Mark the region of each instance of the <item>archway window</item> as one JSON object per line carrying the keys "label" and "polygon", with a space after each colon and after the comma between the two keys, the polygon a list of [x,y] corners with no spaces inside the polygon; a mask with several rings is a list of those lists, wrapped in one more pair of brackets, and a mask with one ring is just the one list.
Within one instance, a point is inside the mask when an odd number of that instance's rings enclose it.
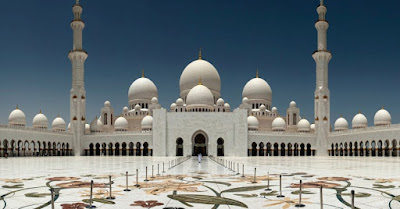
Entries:
{"label": "archway window", "polygon": [[221,138],[220,137],[217,141],[217,156],[224,156],[224,140]]}
{"label": "archway window", "polygon": [[208,155],[207,154],[207,141],[206,136],[202,133],[198,133],[196,136],[195,134],[193,146],[193,151],[192,155],[195,156],[196,156],[200,153],[204,156]]}
{"label": "archway window", "polygon": [[252,152],[251,156],[257,156],[257,145],[254,141],[252,144],[251,154]]}
{"label": "archway window", "polygon": [[297,125],[297,115],[295,112],[293,115],[293,125]]}
{"label": "archway window", "polygon": [[183,140],[182,138],[178,138],[176,141],[176,156],[183,156]]}
{"label": "archway window", "polygon": [[106,125],[107,125],[107,113],[105,113],[104,115],[103,122],[104,120],[103,124]]}
{"label": "archway window", "polygon": [[146,141],[143,145],[143,156],[149,156],[149,150],[148,146],[149,146],[147,142]]}

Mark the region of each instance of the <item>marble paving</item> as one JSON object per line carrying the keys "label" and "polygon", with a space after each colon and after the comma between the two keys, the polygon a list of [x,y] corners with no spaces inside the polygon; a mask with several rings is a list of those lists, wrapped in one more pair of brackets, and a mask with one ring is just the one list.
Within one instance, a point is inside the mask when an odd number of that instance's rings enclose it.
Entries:
{"label": "marble paving", "polygon": [[[90,190],[90,181],[94,180],[93,205],[100,209],[115,208],[154,208],[211,208],[228,209],[251,208],[277,208],[281,209],[294,208],[299,200],[299,181],[303,180],[302,201],[306,208],[320,208],[320,186],[323,186],[323,207],[327,209],[350,208],[351,199],[350,191],[355,190],[355,208],[368,209],[387,208],[400,209],[400,158],[380,157],[269,157],[225,158],[220,159],[235,162],[235,171],[226,168],[207,157],[199,164],[194,156],[181,164],[169,169],[169,161],[177,158],[140,157],[118,156],[112,157],[64,157],[0,158],[0,208],[22,209],[41,208],[51,208],[50,201],[50,188],[55,188],[55,208],[68,209],[80,209],[88,206]],[[286,197],[279,197],[279,175],[282,175],[282,194]],[[111,195],[116,199],[106,199],[110,196],[109,181],[110,174],[113,180]],[[136,169],[140,169],[138,177],[140,186],[136,188]],[[145,182],[145,166],[148,166],[148,177],[149,181]],[[128,171],[128,187],[131,191],[126,191],[126,171]],[[253,183],[255,166],[257,170],[256,183]],[[245,177],[241,177],[243,163]],[[154,166],[154,178],[152,178],[152,166]],[[271,190],[267,190],[268,178]],[[163,162],[165,173],[161,171]],[[158,175],[158,164],[161,170]]]}

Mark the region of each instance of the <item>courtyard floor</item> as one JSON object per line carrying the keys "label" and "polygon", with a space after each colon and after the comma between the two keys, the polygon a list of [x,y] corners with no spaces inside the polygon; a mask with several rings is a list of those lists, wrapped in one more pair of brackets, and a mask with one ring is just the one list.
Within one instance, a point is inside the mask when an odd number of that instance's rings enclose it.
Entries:
{"label": "courtyard floor", "polygon": [[[400,209],[400,158],[382,157],[269,157],[221,158],[235,163],[235,172],[217,163],[208,157],[203,158],[202,164],[197,162],[197,158],[193,157],[169,170],[169,162],[177,158],[159,157],[107,157],[27,157],[0,159],[0,208],[22,209],[41,208],[51,208],[50,201],[50,188],[56,188],[55,197],[55,208],[68,209],[77,209],[85,207],[89,199],[90,189],[90,180],[94,181],[93,196],[94,200],[93,204],[99,208],[133,208],[218,208],[222,209],[229,208],[277,208],[281,209],[294,208],[299,200],[299,181],[303,180],[302,201],[306,208],[320,208],[320,186],[323,186],[323,205],[325,209],[334,208],[350,208],[351,198],[350,194],[351,190],[355,190],[355,207],[363,209],[392,208]],[[112,195],[116,199],[106,199],[109,195],[109,178],[110,174],[112,178]],[[285,197],[278,198],[279,192],[279,175],[282,175],[282,193]],[[138,177],[140,186],[136,188],[136,169],[140,169]],[[126,171],[128,171],[128,186],[131,191],[123,191],[126,187]],[[146,165],[148,169],[148,182],[144,182]],[[254,168],[257,168],[256,183],[251,183],[254,179]],[[241,177],[243,163],[246,177]],[[271,191],[266,191],[269,178]],[[154,166],[154,178],[152,178],[152,166]],[[160,175],[158,176],[158,164],[160,168]],[[165,174],[162,167],[163,162]]]}

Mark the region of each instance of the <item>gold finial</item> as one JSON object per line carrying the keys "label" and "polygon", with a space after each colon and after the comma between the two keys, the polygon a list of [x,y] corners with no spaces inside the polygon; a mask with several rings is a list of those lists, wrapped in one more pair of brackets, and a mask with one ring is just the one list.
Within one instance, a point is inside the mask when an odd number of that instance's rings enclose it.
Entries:
{"label": "gold finial", "polygon": [[39,113],[41,114],[42,112],[41,108]]}
{"label": "gold finial", "polygon": [[382,110],[384,110],[384,106],[382,106]]}
{"label": "gold finial", "polygon": [[201,80],[201,76],[199,79],[198,85],[203,85],[202,81]]}
{"label": "gold finial", "polygon": [[76,0],[76,5],[79,5],[79,0]]}
{"label": "gold finial", "polygon": [[202,60],[202,49],[200,47],[199,54],[199,60]]}
{"label": "gold finial", "polygon": [[59,112],[57,116],[59,119],[60,115]]}
{"label": "gold finial", "polygon": [[320,5],[323,6],[324,5],[324,1],[322,0],[320,0]]}
{"label": "gold finial", "polygon": [[259,78],[259,70],[257,68],[256,73],[256,78]]}
{"label": "gold finial", "polygon": [[361,111],[359,109],[358,114],[361,114]]}
{"label": "gold finial", "polygon": [[142,78],[144,78],[144,69],[142,69]]}
{"label": "gold finial", "polygon": [[17,103],[16,109],[18,110],[19,108]]}
{"label": "gold finial", "polygon": [[340,116],[341,119],[343,117],[341,113]]}

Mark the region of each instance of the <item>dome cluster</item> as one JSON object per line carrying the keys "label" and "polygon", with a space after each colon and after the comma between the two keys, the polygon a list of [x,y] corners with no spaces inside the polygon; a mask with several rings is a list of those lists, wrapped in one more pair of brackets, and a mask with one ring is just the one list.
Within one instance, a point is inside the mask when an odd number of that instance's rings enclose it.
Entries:
{"label": "dome cluster", "polygon": [[[377,126],[390,126],[391,124],[391,117],[390,113],[386,110],[382,108],[382,109],[377,111],[374,117],[374,125]],[[354,116],[352,120],[352,128],[355,129],[363,129],[368,127],[368,121],[365,115],[360,112]],[[340,117],[335,121],[334,125],[334,129],[336,132],[339,131],[343,131],[348,130],[349,126],[349,125],[346,119],[342,117]]]}
{"label": "dome cluster", "polygon": [[256,78],[254,78],[247,82],[243,89],[242,96],[243,100],[241,101],[245,104],[250,104],[253,110],[254,109],[258,109],[263,105],[265,106],[267,110],[271,110],[272,98],[272,92],[271,88],[267,82],[263,79],[258,77],[258,72]]}
{"label": "dome cluster", "polygon": [[[17,108],[10,113],[8,120],[8,125],[11,127],[26,127],[26,117],[23,111],[17,107]],[[40,111],[33,119],[32,123],[32,127],[33,129],[42,130],[47,130],[49,122],[46,116]],[[62,118],[58,115],[52,122],[51,127],[52,131],[58,132],[62,132],[66,130],[66,123],[63,118]],[[70,125],[69,124],[68,129],[70,129]]]}

